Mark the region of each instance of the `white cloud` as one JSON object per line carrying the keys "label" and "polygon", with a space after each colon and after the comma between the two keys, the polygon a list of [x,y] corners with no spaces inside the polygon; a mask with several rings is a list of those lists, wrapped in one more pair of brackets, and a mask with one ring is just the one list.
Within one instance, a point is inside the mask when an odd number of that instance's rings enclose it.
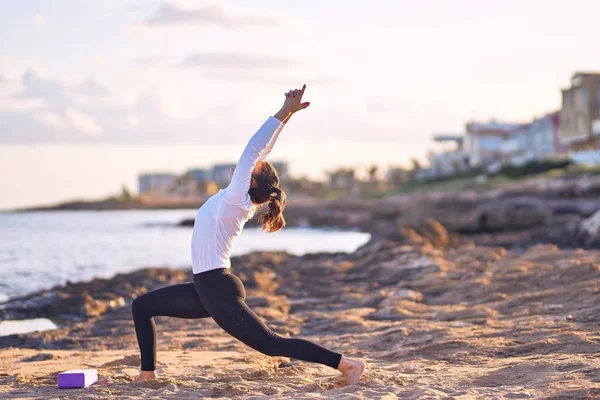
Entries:
{"label": "white cloud", "polygon": [[164,57],[160,56],[148,56],[144,57],[139,57],[133,60],[133,63],[138,66],[153,66],[158,64],[164,61]]}
{"label": "white cloud", "polygon": [[93,116],[88,115],[73,108],[69,107],[66,112],[66,115],[72,124],[82,132],[94,136],[98,136],[103,132],[102,128],[99,126],[96,120]]}
{"label": "white cloud", "polygon": [[21,88],[19,92],[14,95],[14,99],[19,99],[42,100],[48,104],[58,108],[62,108],[66,106],[67,101],[66,96],[65,85],[61,82],[57,80],[47,79],[39,72],[29,68],[21,75]]}
{"label": "white cloud", "polygon": [[[17,79],[22,76],[23,72],[31,68],[32,62],[32,58],[19,55],[14,53],[12,54],[0,54],[0,64],[2,73],[5,79],[5,82]],[[43,76],[47,73],[46,69],[41,66],[44,63],[36,62],[36,66],[35,71],[38,75]]]}
{"label": "white cloud", "polygon": [[75,85],[75,90],[81,94],[88,96],[94,97],[98,97],[105,96],[109,94],[108,90],[103,86],[97,82],[95,78],[90,76],[86,80],[79,84]]}
{"label": "white cloud", "polygon": [[127,115],[126,120],[128,125],[132,128],[138,128],[140,124],[140,119],[137,115],[129,114],[131,115]]}
{"label": "white cloud", "polygon": [[227,70],[214,68],[204,71],[204,77],[239,83],[269,85],[284,89],[289,88],[303,84],[312,87],[318,86],[333,85],[340,83],[343,79],[339,77],[331,76],[308,76],[300,71],[291,71],[283,73],[277,75],[265,73],[260,70],[232,69]]}
{"label": "white cloud", "polygon": [[275,27],[285,25],[290,22],[291,18],[289,16],[264,10],[257,10],[243,9],[225,1],[209,0],[201,1],[183,1],[163,1],[154,14],[145,21],[146,25],[151,26],[215,26],[225,28],[262,27]]}
{"label": "white cloud", "polygon": [[[204,104],[204,96],[183,99],[175,106],[183,108],[178,112],[186,118],[178,118],[168,111],[171,98],[177,99],[182,96],[179,89],[175,91],[176,96],[170,96],[151,88],[137,87],[137,93],[132,101],[122,102],[122,86],[117,90],[109,90],[98,83],[94,77],[70,82],[45,77],[29,68],[18,79],[7,79],[0,87],[0,143],[100,143],[154,143],[202,141],[206,143],[226,143],[239,129],[214,129],[213,118],[225,118],[232,115],[236,106],[213,97]],[[225,104],[222,110],[215,110],[205,105]],[[211,132],[213,135],[198,135],[198,132]],[[189,107],[191,100],[195,104]]]}
{"label": "white cloud", "polygon": [[121,4],[121,1],[117,0],[96,0],[91,4],[101,10],[112,11],[116,11]]}
{"label": "white cloud", "polygon": [[42,109],[48,105],[43,99],[16,99],[13,97],[0,95],[0,110],[7,111],[29,111]]}
{"label": "white cloud", "polygon": [[183,66],[204,66],[220,68],[249,69],[258,69],[297,66],[297,61],[283,57],[261,54],[256,54],[229,52],[197,52],[186,57],[181,64]]}
{"label": "white cloud", "polygon": [[51,112],[47,112],[40,115],[39,114],[39,119],[43,122],[52,127],[58,127],[62,126],[62,118],[56,114]]}
{"label": "white cloud", "polygon": [[251,85],[266,84],[282,88],[291,87],[305,83],[312,86],[332,85],[338,83],[343,79],[339,76],[324,76],[320,74],[327,71],[321,71],[309,62],[303,59],[297,59],[292,56],[259,53],[228,51],[204,51],[191,54],[184,58],[178,65],[183,68],[191,70],[197,67],[202,69],[203,77],[211,79],[217,79],[234,83],[243,83]]}
{"label": "white cloud", "polygon": [[37,14],[33,16],[32,20],[35,26],[41,26],[43,25],[48,21],[48,17],[43,15],[42,15]]}
{"label": "white cloud", "polygon": [[[0,143],[152,143],[156,144],[201,142],[206,144],[225,143],[247,140],[247,135],[261,123],[261,118],[279,106],[285,90],[307,83],[310,93],[307,99],[316,106],[307,111],[306,118],[298,118],[298,129],[314,138],[326,133],[352,139],[361,138],[373,128],[363,114],[352,109],[344,115],[331,114],[350,103],[357,103],[352,89],[338,84],[333,90],[329,85],[337,82],[335,78],[302,77],[303,68],[287,68],[272,71],[260,69],[239,69],[208,66],[199,73],[193,68],[180,68],[175,75],[159,67],[141,71],[131,71],[116,80],[112,78],[108,87],[100,84],[93,75],[85,79],[65,81],[43,76],[28,68],[19,79],[9,79],[0,88]],[[5,99],[15,102],[39,102],[37,108],[16,110],[3,107],[2,101],[4,88],[11,85],[17,88]],[[396,137],[402,125],[401,117],[376,127],[378,137],[385,138]],[[118,101],[127,86],[135,93],[131,102]],[[245,86],[240,89],[240,83],[244,77]],[[220,79],[211,79],[220,72]],[[335,124],[331,125],[332,115]],[[240,90],[245,94],[240,97]]]}
{"label": "white cloud", "polygon": [[3,77],[0,83],[0,110],[9,111],[17,111],[38,110],[44,108],[47,104],[44,99],[38,98],[31,98],[20,96],[23,86],[20,80]]}

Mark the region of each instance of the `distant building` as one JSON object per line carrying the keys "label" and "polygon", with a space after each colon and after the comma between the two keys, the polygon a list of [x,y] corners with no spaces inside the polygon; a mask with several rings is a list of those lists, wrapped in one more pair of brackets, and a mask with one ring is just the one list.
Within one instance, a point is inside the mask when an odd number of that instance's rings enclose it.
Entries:
{"label": "distant building", "polygon": [[569,145],[574,151],[590,149],[596,149],[600,147],[600,73],[589,73],[577,72],[572,76],[571,83],[571,87],[562,90],[562,107],[560,111],[560,122],[558,134],[560,145]]}
{"label": "distant building", "polygon": [[510,123],[502,123],[495,121],[484,123],[470,122],[466,124],[466,134],[464,143],[464,147],[472,166],[487,166],[496,163],[501,163],[505,157],[507,151],[511,145],[507,144],[513,132],[522,126],[522,124]]}
{"label": "distant building", "polygon": [[212,180],[212,171],[209,169],[198,168],[195,168],[188,170],[186,174],[192,181],[199,182],[204,182]]}
{"label": "distant building", "polygon": [[139,176],[139,194],[155,194],[164,195],[169,193],[175,186],[177,182],[178,176],[174,174],[166,173],[154,173],[150,174],[143,174]]}
{"label": "distant building", "polygon": [[511,130],[503,142],[500,148],[500,157],[490,171],[494,168],[498,169],[502,166],[507,165],[521,166],[535,158],[533,142],[534,138],[531,128],[531,123],[517,125]]}
{"label": "distant building", "polygon": [[516,143],[518,151],[522,153],[529,160],[538,159],[545,159],[555,154],[558,148],[557,144],[558,136],[559,112],[554,112],[539,118],[534,119],[531,123],[522,125],[513,132],[512,138]]}
{"label": "distant building", "polygon": [[451,143],[455,144],[456,150],[462,150],[464,146],[464,142],[465,138],[464,135],[460,134],[436,134],[433,139],[435,142],[440,143]]}
{"label": "distant building", "polygon": [[344,189],[348,190],[352,189],[355,185],[355,173],[354,169],[348,168],[350,169],[339,169],[330,173],[329,174],[330,184],[332,188],[339,189]]}
{"label": "distant building", "polygon": [[492,122],[488,123],[473,123],[467,124],[467,138],[465,148],[472,165],[488,167],[493,166],[497,168],[504,165],[522,165],[530,161],[547,159],[559,151],[558,140],[559,112],[554,112],[535,119],[530,123],[521,124]]}
{"label": "distant building", "polygon": [[225,187],[229,184],[231,177],[231,169],[237,164],[217,164],[213,166],[212,171],[211,177],[214,182],[221,188]]}
{"label": "distant building", "polygon": [[441,144],[452,144],[453,148],[446,148],[442,151],[431,151],[428,155],[429,167],[426,172],[422,172],[418,174],[421,178],[425,177],[430,178],[451,176],[459,172],[467,171],[470,168],[469,155],[464,149],[464,136],[460,135],[434,135],[434,142]]}

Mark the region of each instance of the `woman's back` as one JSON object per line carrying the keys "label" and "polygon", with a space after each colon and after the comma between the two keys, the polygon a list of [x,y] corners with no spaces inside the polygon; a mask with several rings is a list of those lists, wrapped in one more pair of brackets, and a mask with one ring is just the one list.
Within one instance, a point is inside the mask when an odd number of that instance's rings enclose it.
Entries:
{"label": "woman's back", "polygon": [[226,189],[220,191],[208,199],[205,203],[197,212],[191,241],[193,274],[219,268],[230,268],[230,257],[234,241],[240,234],[245,224],[254,214],[255,210],[248,196],[248,200],[240,205],[231,204],[226,199]]}

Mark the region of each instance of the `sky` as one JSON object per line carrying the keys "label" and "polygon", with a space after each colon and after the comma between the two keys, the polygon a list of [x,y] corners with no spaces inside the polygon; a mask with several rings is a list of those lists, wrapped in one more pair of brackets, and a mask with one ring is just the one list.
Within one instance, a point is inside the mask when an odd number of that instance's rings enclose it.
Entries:
{"label": "sky", "polygon": [[235,162],[255,129],[280,108],[286,91],[307,84],[305,98],[312,106],[293,116],[272,154],[272,159],[289,161],[291,175],[323,178],[324,172],[342,166],[366,167],[376,163],[382,171],[391,166],[409,165],[411,157],[424,158],[435,133],[462,133],[466,121],[493,119],[523,122],[560,108],[560,88],[567,87],[574,71],[600,70],[598,1],[510,0],[501,1],[463,0],[374,0],[367,3],[357,0],[114,0],[0,1],[0,209],[52,203],[68,199],[95,198],[118,192],[123,184],[136,191],[138,173],[157,171],[180,173],[191,167],[209,167],[216,162]]}

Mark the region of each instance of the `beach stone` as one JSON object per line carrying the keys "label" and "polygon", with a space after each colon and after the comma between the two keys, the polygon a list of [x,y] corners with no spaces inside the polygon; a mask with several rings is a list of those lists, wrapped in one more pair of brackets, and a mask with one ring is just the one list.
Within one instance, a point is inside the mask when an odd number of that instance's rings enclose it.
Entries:
{"label": "beach stone", "polygon": [[388,321],[396,321],[400,320],[409,319],[413,317],[414,313],[408,310],[398,307],[387,307],[382,309],[381,309],[367,315],[366,318],[373,320]]}
{"label": "beach stone", "polygon": [[401,222],[397,228],[393,231],[385,233],[386,239],[396,241],[403,251],[409,251],[414,248],[409,245],[413,245],[421,246],[426,245],[443,248],[457,245],[459,241],[459,236],[449,232],[439,221],[430,218],[426,223],[420,223],[405,225]]}
{"label": "beach stone", "polygon": [[588,218],[582,220],[579,224],[576,235],[579,241],[583,246],[588,247],[596,247],[600,245],[600,210],[597,210],[593,215]]}
{"label": "beach stone", "polygon": [[422,293],[409,289],[395,289],[384,295],[385,297],[380,304],[380,307],[387,307],[396,305],[399,301],[404,300],[408,300],[416,302],[421,302],[423,298]]}
{"label": "beach stone", "polygon": [[513,198],[492,201],[479,205],[475,210],[470,213],[455,216],[454,226],[457,231],[463,233],[478,233],[521,230],[546,224],[552,215],[552,210],[542,200],[533,198]]}
{"label": "beach stone", "polygon": [[59,357],[51,353],[40,353],[40,354],[22,359],[22,362],[29,362],[42,361],[51,360],[59,358]]}

